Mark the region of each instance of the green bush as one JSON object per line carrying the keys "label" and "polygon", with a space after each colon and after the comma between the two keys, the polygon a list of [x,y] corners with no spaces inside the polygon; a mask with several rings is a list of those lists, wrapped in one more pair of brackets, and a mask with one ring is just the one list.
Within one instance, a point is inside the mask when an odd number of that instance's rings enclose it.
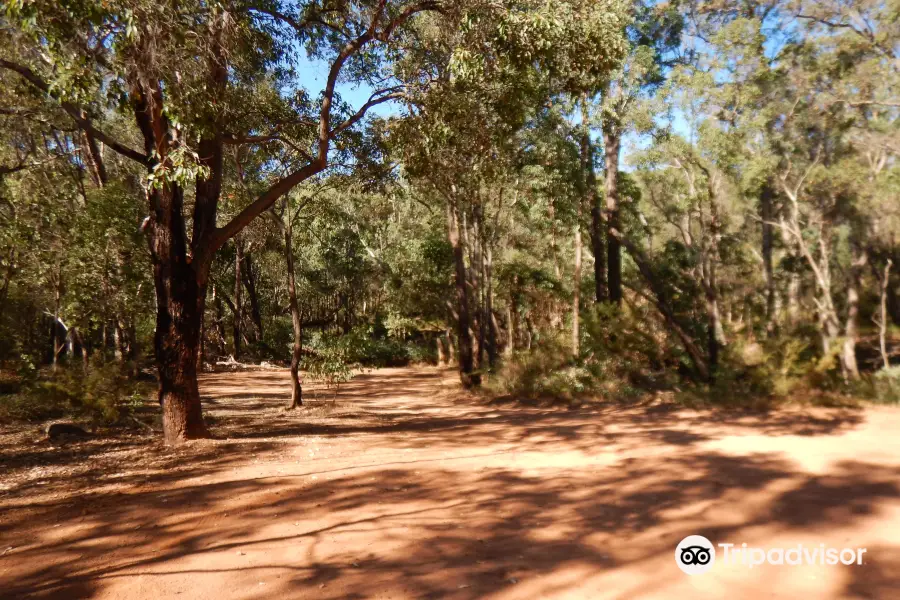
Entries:
{"label": "green bush", "polygon": [[900,403],[900,365],[880,369],[873,377],[873,387],[874,397],[877,401],[887,403]]}
{"label": "green bush", "polygon": [[[323,354],[331,356],[331,360],[341,360],[349,364],[370,367],[391,367],[408,365],[412,359],[410,346],[402,341],[373,335],[372,328],[368,326],[358,326],[346,334],[340,335],[315,334],[309,342],[308,346],[314,355]],[[316,358],[314,357],[309,360],[315,363]]]}
{"label": "green bush", "polygon": [[336,396],[341,384],[349,382],[353,377],[358,364],[350,362],[344,348],[339,344],[323,346],[315,355],[305,362],[307,376],[313,381],[323,384],[326,389],[333,390]]}
{"label": "green bush", "polygon": [[735,336],[721,352],[719,365],[716,371],[714,381],[709,390],[709,399],[715,403],[726,404],[732,403],[745,404],[748,399],[774,399],[787,397],[801,385],[806,383],[817,365],[807,343],[804,339],[781,338],[761,342]]}
{"label": "green bush", "polygon": [[497,372],[487,379],[486,386],[489,392],[498,395],[508,395],[520,400],[572,400],[592,391],[596,380],[588,369],[572,360],[570,350],[561,338],[548,338],[530,351],[517,353],[503,362]]}
{"label": "green bush", "polygon": [[91,365],[86,371],[81,367],[60,368],[56,373],[49,373],[26,386],[14,394],[0,396],[0,420],[37,421],[68,416],[87,418],[93,421],[108,424],[119,422],[132,415],[151,391],[149,383],[135,381],[127,376],[126,365],[112,362]]}
{"label": "green bush", "polygon": [[416,364],[429,364],[433,365],[437,364],[438,359],[436,345],[433,340],[422,340],[417,342],[407,342],[405,346],[409,362]]}
{"label": "green bush", "polygon": [[687,361],[678,345],[671,345],[663,327],[648,327],[647,323],[655,323],[655,318],[647,309],[625,305],[621,307],[603,303],[585,314],[582,327],[581,347],[583,364],[592,374],[598,390],[611,397],[630,398],[641,394],[648,389],[668,389],[674,382],[674,370],[667,370],[665,366],[674,366]]}

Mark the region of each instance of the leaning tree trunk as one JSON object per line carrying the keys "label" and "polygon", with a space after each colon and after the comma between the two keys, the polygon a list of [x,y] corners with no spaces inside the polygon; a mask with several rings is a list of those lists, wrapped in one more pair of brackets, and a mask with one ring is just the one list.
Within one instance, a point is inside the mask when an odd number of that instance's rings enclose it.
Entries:
{"label": "leaning tree trunk", "polygon": [[620,244],[626,248],[651,291],[653,296],[651,300],[657,308],[665,323],[681,342],[682,346],[690,358],[696,372],[702,380],[710,381],[710,371],[702,352],[686,330],[678,321],[662,279],[657,276],[652,267],[651,260],[640,247],[626,237],[618,229],[612,228],[608,230],[616,237]]}
{"label": "leaning tree trunk", "polygon": [[[511,357],[515,352],[518,333],[518,308],[515,297],[516,291],[514,287],[510,292],[510,299],[507,305],[507,335],[505,351],[506,357]],[[514,282],[517,280],[514,276]]]}
{"label": "leaning tree trunk", "polygon": [[302,404],[302,388],[299,375],[302,356],[302,324],[299,306],[297,298],[294,261],[292,241],[292,224],[289,217],[284,227],[285,258],[288,277],[289,304],[291,313],[293,332],[293,338],[292,355],[290,368],[291,384],[292,388],[291,399],[288,409],[294,409]]}
{"label": "leaning tree trunk", "polygon": [[458,317],[457,322],[458,347],[457,352],[460,377],[463,386],[468,388],[480,385],[481,381],[480,374],[474,373],[474,359],[467,287],[468,280],[463,247],[461,243],[458,210],[455,205],[448,203],[447,211],[448,229],[448,235],[452,248],[454,262]]}

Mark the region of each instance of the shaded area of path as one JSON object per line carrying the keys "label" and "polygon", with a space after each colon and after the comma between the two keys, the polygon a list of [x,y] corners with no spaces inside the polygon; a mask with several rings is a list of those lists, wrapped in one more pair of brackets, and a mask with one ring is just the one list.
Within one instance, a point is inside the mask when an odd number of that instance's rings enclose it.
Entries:
{"label": "shaded area of path", "polygon": [[[31,474],[4,487],[0,500],[0,596],[47,598],[537,598],[740,597],[891,598],[900,588],[900,413],[883,407],[860,410],[786,410],[765,414],[729,411],[688,411],[660,403],[586,406],[575,410],[485,406],[458,392],[453,372],[431,369],[385,369],[364,374],[343,388],[334,405],[323,400],[292,414],[280,409],[289,396],[289,382],[283,370],[205,375],[202,392],[218,438],[171,451],[143,435],[54,449],[38,444],[17,451],[0,437],[4,472]],[[688,534],[702,534],[714,541],[766,547],[812,546],[867,547],[866,564],[852,567],[716,565],[710,574],[690,578],[675,567],[674,546]]]}

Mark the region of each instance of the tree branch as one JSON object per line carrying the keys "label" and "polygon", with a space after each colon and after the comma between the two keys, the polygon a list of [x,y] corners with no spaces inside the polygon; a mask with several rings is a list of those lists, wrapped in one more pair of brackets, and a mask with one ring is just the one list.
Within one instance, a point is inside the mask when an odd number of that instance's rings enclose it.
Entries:
{"label": "tree branch", "polygon": [[386,42],[395,29],[417,13],[429,10],[437,10],[440,2],[428,0],[409,6],[387,24],[380,35],[378,29],[386,8],[387,0],[380,0],[373,10],[369,25],[363,33],[345,44],[331,64],[320,107],[317,142],[318,151],[305,166],[291,173],[279,180],[225,225],[214,232],[209,241],[200,251],[200,259],[209,260],[217,249],[275,203],[283,195],[300,183],[324,170],[328,165],[328,152],[333,135],[351,126],[360,119],[371,106],[386,101],[387,97],[372,99],[355,114],[333,131],[330,126],[332,105],[337,80],[345,62],[368,43],[374,40]]}
{"label": "tree branch", "polygon": [[[146,155],[134,150],[119,142],[95,127],[83,109],[67,101],[60,101],[61,106],[83,130],[121,155],[145,165],[150,158]],[[50,86],[33,71],[26,66],[0,59],[0,67],[10,70],[18,74],[39,90],[56,99],[50,90]]]}
{"label": "tree branch", "polygon": [[[377,91],[372,94],[369,99],[356,113],[349,117],[342,123],[333,129],[329,134],[332,139],[337,135],[357,123],[364,117],[368,110],[375,106],[394,99],[402,98],[405,94],[401,92],[402,86],[395,87]],[[386,94],[381,96],[378,94]]]}

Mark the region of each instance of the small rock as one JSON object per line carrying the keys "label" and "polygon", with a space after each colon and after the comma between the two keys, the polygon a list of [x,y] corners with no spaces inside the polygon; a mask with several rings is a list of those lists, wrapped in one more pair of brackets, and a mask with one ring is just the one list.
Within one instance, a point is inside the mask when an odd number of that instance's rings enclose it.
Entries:
{"label": "small rock", "polygon": [[69,423],[53,423],[47,427],[46,432],[49,439],[54,440],[61,438],[63,436],[70,436],[80,438],[86,438],[92,435],[82,428],[76,425]]}

